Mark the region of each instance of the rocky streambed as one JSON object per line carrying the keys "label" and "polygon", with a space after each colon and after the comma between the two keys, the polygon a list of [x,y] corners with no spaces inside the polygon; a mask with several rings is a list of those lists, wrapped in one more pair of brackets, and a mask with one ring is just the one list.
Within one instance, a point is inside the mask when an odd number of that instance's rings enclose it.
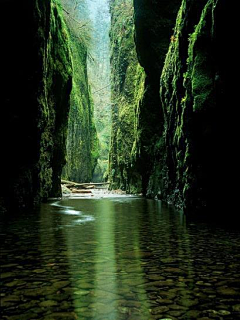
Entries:
{"label": "rocky streambed", "polygon": [[18,320],[90,319],[103,320],[113,319],[146,320],[168,319],[175,320],[236,320],[240,318],[240,234],[234,230],[200,223],[188,223],[180,213],[158,201],[148,200],[142,198],[119,195],[104,197],[69,198],[42,205],[39,211],[26,215],[4,218],[1,230],[1,319]]}
{"label": "rocky streambed", "polygon": [[108,188],[109,187],[109,183],[105,182],[99,183],[79,183],[63,180],[61,186],[62,190],[62,194],[64,198],[67,197],[72,197],[70,198],[77,197],[81,197],[79,198],[86,197],[109,197],[119,195],[126,195],[126,192],[119,189],[110,191]]}

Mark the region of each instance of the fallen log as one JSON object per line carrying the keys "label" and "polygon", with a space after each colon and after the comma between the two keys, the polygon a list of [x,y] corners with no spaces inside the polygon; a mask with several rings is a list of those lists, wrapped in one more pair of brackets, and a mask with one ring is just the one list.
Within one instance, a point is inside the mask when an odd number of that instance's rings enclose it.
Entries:
{"label": "fallen log", "polygon": [[88,185],[84,186],[83,185],[84,189],[94,189],[95,187],[95,185],[91,185],[87,186]]}
{"label": "fallen log", "polygon": [[67,187],[71,189],[71,188],[86,189],[92,189],[96,188],[100,186],[106,186],[110,184],[105,182],[99,183],[79,183],[66,180],[61,180],[61,184],[66,186]]}
{"label": "fallen log", "polygon": [[90,194],[93,193],[89,190],[77,189],[72,189],[71,192],[74,193],[86,194]]}

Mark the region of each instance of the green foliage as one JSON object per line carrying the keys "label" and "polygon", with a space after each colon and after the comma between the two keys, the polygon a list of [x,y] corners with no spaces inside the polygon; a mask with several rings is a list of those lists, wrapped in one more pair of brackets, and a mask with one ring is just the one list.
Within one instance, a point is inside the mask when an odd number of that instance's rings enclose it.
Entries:
{"label": "green foliage", "polygon": [[[90,20],[86,1],[84,0],[57,0],[60,4],[62,11],[64,15],[64,18],[68,26],[69,30],[71,30],[71,36],[74,41],[79,42],[85,46],[88,50],[91,46],[92,42],[92,28]],[[89,49],[88,51],[89,55]]]}

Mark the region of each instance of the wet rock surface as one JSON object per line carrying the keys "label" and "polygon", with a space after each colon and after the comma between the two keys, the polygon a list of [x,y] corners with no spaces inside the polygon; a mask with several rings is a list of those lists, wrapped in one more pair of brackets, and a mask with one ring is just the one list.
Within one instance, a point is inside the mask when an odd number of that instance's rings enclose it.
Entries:
{"label": "wet rock surface", "polygon": [[[188,223],[181,214],[161,205],[159,201],[117,196],[107,199],[72,199],[60,201],[53,206],[49,204],[43,205],[40,211],[27,216],[3,219],[1,247],[1,304],[2,312],[1,319],[18,320],[51,319],[131,319],[148,320],[152,319],[183,320],[193,319],[204,320],[210,319],[227,320],[240,319],[240,236],[238,232],[209,225]],[[78,222],[82,216],[89,217],[83,222]]]}

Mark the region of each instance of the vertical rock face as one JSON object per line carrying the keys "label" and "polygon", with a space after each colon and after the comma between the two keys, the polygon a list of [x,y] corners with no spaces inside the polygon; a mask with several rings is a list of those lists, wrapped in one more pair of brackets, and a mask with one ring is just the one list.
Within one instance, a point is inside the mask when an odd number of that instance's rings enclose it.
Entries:
{"label": "vertical rock face", "polygon": [[172,33],[177,12],[180,5],[180,0],[170,1],[155,1],[135,0],[133,9],[131,1],[126,1],[123,5],[122,1],[112,1],[112,25],[111,32],[112,54],[111,64],[112,68],[113,110],[112,118],[113,122],[112,133],[112,142],[110,154],[110,178],[113,188],[121,188],[129,192],[140,192],[147,193],[148,181],[159,153],[159,148],[162,144],[161,135],[163,131],[163,114],[159,92],[159,86],[160,76]]}
{"label": "vertical rock face", "polygon": [[[231,4],[224,0],[190,0],[174,1],[134,0],[135,24],[135,40],[138,59],[146,74],[144,87],[141,91],[141,98],[129,110],[129,117],[119,105],[114,105],[113,120],[113,141],[117,141],[116,136],[120,135],[122,144],[129,140],[134,142],[128,146],[134,146],[132,150],[137,150],[134,160],[128,157],[130,147],[119,148],[117,144],[112,143],[112,168],[124,173],[125,181],[129,182],[128,190],[131,190],[132,183],[130,177],[133,172],[140,183],[138,188],[150,197],[156,197],[173,203],[191,214],[209,212],[218,214],[221,207],[227,208],[227,203],[236,193],[231,181],[237,173],[237,165],[233,152],[237,144],[236,113],[231,106],[233,80],[231,76],[234,65],[230,50],[232,38],[231,24],[225,23],[225,16],[231,16]],[[125,80],[126,71],[130,61],[115,54],[127,50],[126,37],[119,37],[119,33],[112,33],[113,53],[112,64],[115,69],[114,74],[119,74],[121,79]],[[135,126],[132,132],[128,120]],[[125,132],[122,128],[124,123],[128,123]],[[118,90],[122,95],[123,87],[119,86]],[[123,81],[124,89],[128,88],[127,83]],[[226,110],[227,105],[232,110]],[[118,181],[113,175],[113,181]],[[132,62],[137,65],[136,59]],[[124,25],[129,29],[124,20]],[[113,25],[117,25],[113,19]],[[116,185],[122,187],[121,183]]]}
{"label": "vertical rock face", "polygon": [[[164,108],[165,120],[165,132],[167,152],[166,163],[168,169],[166,194],[176,203],[182,203],[188,213],[210,212],[214,214],[214,208],[219,208],[219,199],[224,200],[220,203],[220,208],[227,197],[231,198],[231,181],[235,169],[231,169],[231,161],[230,157],[232,137],[237,136],[233,125],[226,121],[229,116],[224,112],[231,92],[227,83],[232,81],[229,75],[229,62],[231,58],[228,49],[230,45],[229,36],[231,32],[230,27],[224,24],[224,16],[232,11],[226,1],[208,0],[210,1],[184,1],[179,11],[174,34],[174,41],[170,46],[161,79],[161,96]],[[225,134],[222,133],[225,126]],[[229,141],[229,146],[225,144]]]}
{"label": "vertical rock face", "polygon": [[73,66],[73,89],[71,93],[69,118],[68,123],[67,150],[67,163],[64,169],[63,174],[64,178],[72,181],[81,182],[92,182],[93,172],[97,163],[98,155],[98,140],[95,125],[93,119],[93,104],[89,88],[87,70],[87,48],[78,40],[74,39],[70,31],[71,47]]}
{"label": "vertical rock face", "polygon": [[[172,142],[176,135],[176,129],[179,122],[179,116],[178,112],[182,107],[181,103],[185,100],[183,90],[183,75],[185,71],[188,54],[189,35],[199,21],[202,9],[207,0],[201,1],[188,1],[188,10],[182,11],[186,4],[181,4],[178,14],[175,28],[169,40],[170,44],[168,52],[162,69],[160,87],[163,125],[159,139],[160,143],[160,148],[156,151],[157,156],[154,160],[153,170],[150,176],[148,187],[148,195],[157,197],[172,202],[181,207],[183,204],[183,200],[179,185],[181,184],[184,178],[183,174],[178,172],[179,163],[177,157],[180,155],[179,150]],[[176,153],[175,160],[172,156]],[[182,145],[185,145],[185,141],[182,141]],[[186,161],[183,158],[182,164]],[[176,96],[180,97],[177,100]],[[187,115],[187,120],[189,115]]]}
{"label": "vertical rock face", "polygon": [[163,113],[159,93],[159,83],[165,57],[167,52],[175,21],[177,12],[181,2],[180,0],[169,1],[163,0],[159,1],[153,0],[134,0],[136,36],[136,46],[139,60],[146,73],[145,88],[145,93],[139,111],[139,117],[138,132],[139,130],[138,146],[140,151],[139,156],[139,162],[138,166],[142,177],[142,190],[145,195],[147,192],[148,181],[156,161],[160,161],[159,156],[163,142],[161,138],[161,134],[163,130]]}
{"label": "vertical rock face", "polygon": [[29,206],[48,196],[59,196],[61,192],[60,185],[61,171],[65,161],[65,147],[67,128],[67,119],[69,108],[69,97],[71,89],[71,78],[72,68],[68,45],[68,36],[57,5],[54,1],[46,0],[32,0],[21,2],[4,0],[1,4],[1,9],[4,14],[1,20],[3,33],[2,43],[4,43],[4,49],[1,49],[2,74],[3,84],[1,98],[2,113],[1,120],[1,129],[6,128],[1,134],[3,141],[3,177],[1,196],[1,208],[7,208],[11,207],[18,208]]}
{"label": "vertical rock face", "polygon": [[134,31],[133,8],[132,4],[129,0],[124,3],[120,0],[116,0],[111,3],[111,30],[110,34],[111,44],[111,73],[112,95],[112,125],[111,144],[109,162],[109,176],[111,184],[111,188],[120,188],[132,193],[137,192],[141,192],[141,177],[137,168],[137,162],[138,152],[136,144],[138,137],[138,130],[137,132],[139,107],[144,91],[144,84],[145,74],[143,69],[138,62],[134,40]]}

